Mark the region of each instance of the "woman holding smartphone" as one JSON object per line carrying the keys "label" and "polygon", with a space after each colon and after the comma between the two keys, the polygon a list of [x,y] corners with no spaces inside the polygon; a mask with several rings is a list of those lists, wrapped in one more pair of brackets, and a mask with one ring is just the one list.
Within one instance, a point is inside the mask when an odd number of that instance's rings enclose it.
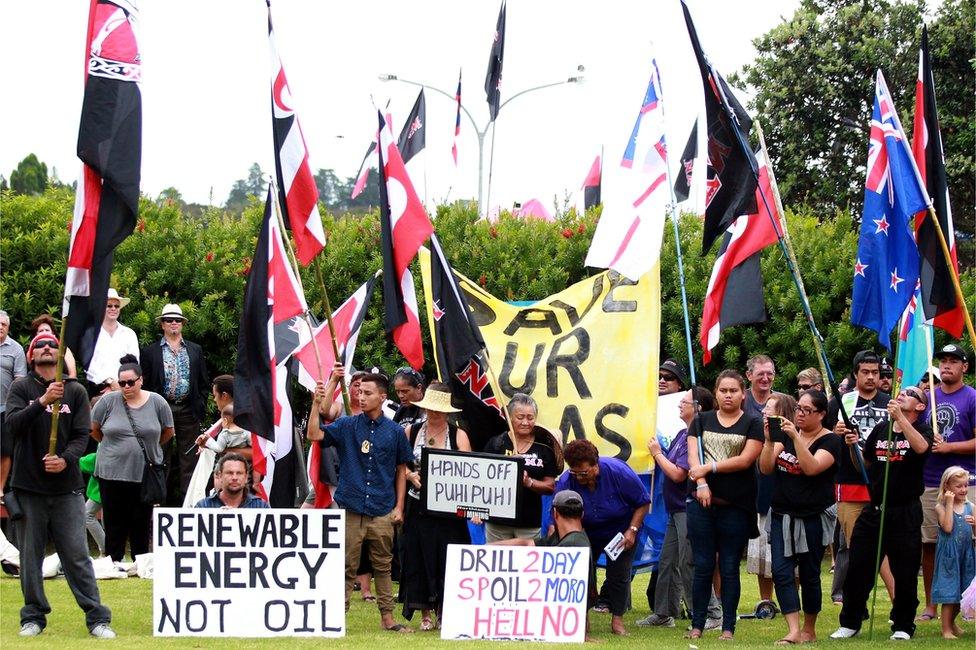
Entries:
{"label": "woman holding smartphone", "polygon": [[[808,643],[816,640],[816,621],[822,605],[820,567],[825,549],[832,539],[835,520],[826,510],[834,503],[834,477],[842,447],[841,438],[821,425],[827,409],[827,397],[816,389],[802,392],[797,405],[791,397],[777,393],[769,401],[777,400],[770,411],[764,414],[764,442],[759,461],[760,472],[774,475],[775,480],[768,533],[771,546],[773,578],[779,605],[788,625],[788,633],[778,644]],[[790,410],[791,403],[795,404],[795,422],[779,414]],[[801,590],[804,618],[802,630],[800,626]],[[794,577],[799,572],[799,589]]]}

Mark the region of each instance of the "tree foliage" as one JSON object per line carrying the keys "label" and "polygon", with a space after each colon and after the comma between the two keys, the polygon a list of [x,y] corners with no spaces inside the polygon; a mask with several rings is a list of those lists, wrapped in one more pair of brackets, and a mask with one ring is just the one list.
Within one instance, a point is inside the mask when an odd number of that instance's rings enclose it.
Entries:
{"label": "tree foliage", "polygon": [[[211,207],[194,216],[187,215],[171,194],[166,201],[142,200],[137,228],[117,249],[112,285],[133,301],[123,309],[122,322],[135,329],[143,345],[161,336],[156,318],[165,303],[178,302],[189,319],[185,335],[203,346],[212,374],[233,372],[242,297],[263,211],[262,202],[252,198],[241,214]],[[535,300],[551,295],[597,271],[582,266],[600,209],[581,215],[571,210],[552,223],[514,218],[505,212],[496,224],[478,219],[476,207],[457,204],[439,207],[433,222],[453,267],[504,300]],[[60,314],[73,195],[67,188],[50,188],[38,197],[2,193],[4,227],[0,232],[4,261],[0,283],[0,307],[11,313],[11,335],[26,344],[28,321],[41,312]],[[876,347],[875,333],[850,326],[849,308],[856,235],[851,214],[844,212],[825,218],[807,208],[788,213],[790,231],[817,322],[823,332],[831,362],[839,375],[846,371],[853,355],[858,349]],[[748,357],[761,351],[775,358],[781,378],[776,387],[789,390],[797,370],[817,364],[812,342],[800,309],[797,294],[778,247],[766,250],[762,262],[769,322],[725,330],[710,367],[698,369],[699,382],[707,386],[724,366],[742,368]],[[378,212],[362,214],[324,214],[329,243],[320,261],[333,309],[381,266]],[[672,230],[668,226],[662,256],[662,358],[672,356],[686,363],[683,320]],[[697,341],[704,294],[714,257],[694,254],[701,237],[701,221],[686,214],[680,222],[695,358],[702,359]],[[392,370],[405,363],[385,335],[380,287],[368,310],[356,353],[356,364]],[[322,294],[313,268],[301,272],[309,305],[316,317],[323,318]],[[964,294],[971,297],[976,291],[976,274],[970,267],[963,279]],[[425,350],[428,376],[436,375],[428,340]],[[418,299],[423,300],[420,272],[414,271]],[[422,330],[427,333],[426,312],[421,309]]]}
{"label": "tree foliage", "polygon": [[48,182],[48,172],[47,165],[39,160],[35,154],[31,153],[20,162],[15,170],[11,171],[10,182],[10,187],[15,193],[29,195],[38,195],[44,192]]}
{"label": "tree foliage", "polygon": [[249,169],[247,178],[235,181],[225,204],[226,209],[233,211],[241,211],[248,205],[250,198],[263,199],[267,186],[265,175],[258,163],[253,163]]}
{"label": "tree foliage", "polygon": [[[737,78],[757,90],[751,106],[762,123],[785,202],[792,205],[806,204],[823,217],[843,208],[860,215],[867,153],[867,132],[873,100],[875,72],[882,69],[903,123],[911,138],[919,43],[925,0],[803,0],[793,16],[753,41],[758,53],[754,61],[743,68]],[[963,232],[973,232],[974,88],[973,0],[946,0],[930,24],[930,48],[940,112],[954,212]]]}

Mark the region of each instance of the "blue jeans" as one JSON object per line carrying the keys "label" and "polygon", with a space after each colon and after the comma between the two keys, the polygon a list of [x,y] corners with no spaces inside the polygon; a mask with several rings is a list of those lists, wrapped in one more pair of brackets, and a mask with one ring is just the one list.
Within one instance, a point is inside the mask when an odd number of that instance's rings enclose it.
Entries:
{"label": "blue jeans", "polygon": [[742,556],[755,522],[756,512],[729,506],[712,506],[706,509],[692,498],[687,504],[687,527],[694,560],[692,628],[700,630],[704,629],[707,609],[712,590],[712,577],[715,569],[717,553],[719,572],[722,580],[721,597],[723,612],[722,630],[734,632],[741,589],[739,571]]}
{"label": "blue jeans", "polygon": [[787,614],[800,611],[800,594],[795,579],[795,575],[798,568],[803,602],[802,610],[806,614],[818,614],[822,607],[822,595],[820,569],[825,549],[822,543],[823,530],[820,515],[814,515],[801,519],[793,518],[793,526],[805,526],[808,551],[804,553],[795,553],[789,557],[784,557],[785,550],[783,536],[783,515],[772,514],[769,538],[772,556],[772,574],[775,585],[776,594],[782,613]]}

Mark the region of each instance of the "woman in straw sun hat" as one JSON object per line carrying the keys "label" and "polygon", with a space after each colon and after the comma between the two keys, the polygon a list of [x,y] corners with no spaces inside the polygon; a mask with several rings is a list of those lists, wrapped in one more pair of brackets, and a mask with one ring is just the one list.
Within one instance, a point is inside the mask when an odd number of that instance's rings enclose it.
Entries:
{"label": "woman in straw sun hat", "polygon": [[439,618],[443,605],[443,592],[448,544],[470,544],[466,520],[461,518],[452,519],[428,515],[423,509],[420,499],[420,489],[425,478],[421,463],[423,448],[470,452],[471,448],[467,433],[448,421],[448,414],[461,412],[452,406],[450,387],[442,382],[433,382],[427,389],[423,399],[413,403],[425,411],[426,420],[409,426],[405,432],[413,447],[414,463],[407,471],[408,494],[404,523],[400,539],[402,555],[400,594],[404,617],[410,620],[415,610],[422,610],[421,630],[434,629],[429,610],[435,610]]}

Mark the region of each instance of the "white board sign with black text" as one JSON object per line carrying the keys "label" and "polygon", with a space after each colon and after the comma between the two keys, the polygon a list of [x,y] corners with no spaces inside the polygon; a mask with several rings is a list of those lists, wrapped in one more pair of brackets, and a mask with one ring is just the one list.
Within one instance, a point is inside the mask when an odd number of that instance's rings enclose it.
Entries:
{"label": "white board sign with black text", "polygon": [[580,643],[585,641],[590,549],[585,547],[552,547],[449,545],[444,590],[444,605],[441,633],[441,639],[500,639]]}
{"label": "white board sign with black text", "polygon": [[344,585],[345,565],[344,557],[345,513],[341,510],[157,508],[154,512],[153,636],[215,636],[238,637],[302,636],[340,637],[345,635]]}
{"label": "white board sign with black text", "polygon": [[482,520],[514,525],[521,501],[519,486],[522,480],[525,462],[523,457],[451,451],[424,447],[421,461],[422,473],[421,502],[428,514],[461,517],[479,516]]}

